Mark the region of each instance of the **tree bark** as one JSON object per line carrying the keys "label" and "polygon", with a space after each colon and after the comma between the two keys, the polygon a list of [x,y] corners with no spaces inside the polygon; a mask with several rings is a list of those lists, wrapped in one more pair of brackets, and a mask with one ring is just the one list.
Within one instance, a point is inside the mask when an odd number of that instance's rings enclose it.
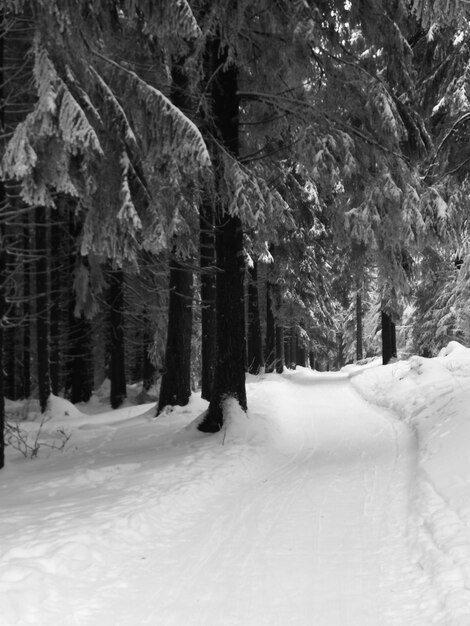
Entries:
{"label": "tree bark", "polygon": [[298,366],[305,367],[305,349],[300,343],[299,337],[297,333],[296,335],[296,365]]}
{"label": "tree bark", "polygon": [[60,383],[59,381],[60,373],[60,302],[62,296],[61,283],[61,262],[60,258],[61,238],[60,227],[58,223],[54,222],[50,228],[50,271],[51,291],[50,318],[50,366],[51,390],[54,395],[59,395]]}
{"label": "tree bark", "polygon": [[188,404],[191,393],[191,344],[192,322],[193,276],[194,274],[173,257],[170,261],[169,292],[168,327],[164,366],[157,411],[157,416],[167,404],[171,406],[177,405],[182,406]]}
{"label": "tree bark", "polygon": [[46,207],[36,207],[35,214],[36,252],[38,256],[36,264],[36,323],[37,345],[37,373],[39,397],[41,412],[45,412],[51,391],[50,374],[50,335],[49,312],[50,299],[49,294],[48,265],[47,216]]}
{"label": "tree bark", "polygon": [[110,356],[109,373],[111,385],[110,402],[113,409],[118,408],[123,402],[127,396],[125,370],[124,326],[124,278],[123,271],[119,269],[109,271],[109,296],[110,318]]}
{"label": "tree bark", "polygon": [[[18,400],[17,385],[18,378],[17,373],[16,347],[18,344],[19,337],[17,328],[15,326],[4,329],[4,364],[6,372],[5,378],[4,391],[5,397],[14,400]],[[8,262],[5,274],[7,276],[11,275],[10,273],[11,269]]]}
{"label": "tree bark", "polygon": [[396,327],[389,314],[382,310],[381,314],[382,334],[382,357],[384,365],[390,362],[391,359],[397,357],[396,334]]}
{"label": "tree bark", "polygon": [[142,350],[142,386],[144,391],[147,392],[150,390],[155,374],[155,367],[150,359],[149,354],[149,346],[153,344],[153,339],[148,331],[144,331],[143,335]]}
{"label": "tree bark", "polygon": [[339,370],[344,366],[344,335],[342,331],[338,332],[337,332],[336,338],[337,344],[337,360],[336,369]]}
{"label": "tree bark", "polygon": [[214,208],[206,199],[200,207],[200,251],[201,285],[200,289],[201,303],[201,397],[210,402],[216,357],[216,311],[215,307],[216,293],[216,281],[215,268],[216,264],[215,251]]}
{"label": "tree bark", "polygon": [[356,297],[356,360],[359,361],[363,359],[363,331],[362,308],[362,295],[361,290],[359,285],[358,287]]}
{"label": "tree bark", "polygon": [[275,328],[275,367],[276,373],[282,373],[284,368],[284,357],[283,353],[284,341],[284,330],[281,324],[277,324]]}
{"label": "tree bark", "polygon": [[291,369],[296,369],[297,361],[297,333],[295,329],[291,328],[290,331],[289,342],[290,364]]}
{"label": "tree bark", "polygon": [[252,266],[248,271],[248,333],[247,350],[248,372],[255,375],[258,375],[263,365],[263,357],[262,344],[261,327],[259,309],[259,297],[258,286],[257,265],[255,261]]}
{"label": "tree bark", "polygon": [[312,370],[316,369],[315,368],[315,356],[313,351],[311,350],[310,350],[308,355],[309,361],[309,365]]}
{"label": "tree bark", "polygon": [[69,395],[71,403],[86,402],[91,398],[93,388],[93,362],[91,346],[91,325],[89,321],[84,318],[82,313],[78,318],[74,312],[74,304],[72,300],[70,305],[68,342],[69,348],[68,376],[67,387],[69,391]]}
{"label": "tree bark", "polygon": [[273,310],[273,285],[267,280],[266,289],[266,330],[265,353],[265,370],[268,374],[274,371],[275,365],[279,354],[281,359],[282,357],[283,349],[277,350],[277,336],[275,320]]}
{"label": "tree bark", "polygon": [[287,329],[284,338],[285,364],[288,369],[295,369],[296,364],[295,341],[295,333],[293,327]]}
{"label": "tree bark", "polygon": [[[4,238],[4,226],[0,223],[0,469],[4,468],[5,460],[5,456],[4,452],[5,448],[4,436],[5,424],[4,380],[4,362],[3,358],[4,340],[4,331],[3,320],[6,308],[5,303],[4,287],[5,283],[5,269],[6,265],[5,261]],[[0,208],[3,208],[5,201],[5,192],[3,183],[0,182]],[[3,55],[1,51],[0,53],[0,72],[3,67]],[[3,41],[0,41],[0,51],[3,49]],[[3,118],[3,107],[0,114]],[[3,85],[3,80],[0,75],[0,79]],[[3,128],[3,123],[1,123],[0,128]]]}
{"label": "tree bark", "polygon": [[[223,405],[225,399],[232,397],[236,399],[243,410],[247,409],[245,381],[245,344],[243,232],[240,217],[229,214],[225,201],[222,197],[216,220],[216,255],[218,271],[216,279],[216,300],[217,352],[211,400],[207,411],[198,428],[204,432],[216,432],[221,429],[224,420]],[[208,43],[208,53],[210,57],[212,109],[215,131],[227,150],[236,158],[239,153],[239,120],[238,81],[236,68],[228,64],[228,48],[221,49],[220,40],[215,38]],[[216,178],[222,179],[223,171],[221,164],[216,164]]]}
{"label": "tree bark", "polygon": [[242,255],[243,245],[241,224],[238,218],[225,215],[225,221],[218,225],[216,237],[217,265],[221,271],[217,274],[216,283],[217,337],[217,354],[210,405],[204,419],[198,428],[204,432],[217,432],[223,426],[223,401],[230,396],[236,398],[242,409],[247,410],[245,382],[245,347],[243,301],[243,274]]}
{"label": "tree bark", "polygon": [[[29,398],[31,391],[31,333],[30,329],[31,319],[31,307],[30,303],[31,291],[31,272],[29,263],[25,262],[23,268],[23,295],[22,310],[23,318],[22,351],[23,372],[22,383],[22,395],[24,399]],[[24,212],[23,217],[23,227],[22,246],[26,260],[30,252],[30,237],[31,233],[29,212]]]}
{"label": "tree bark", "polygon": [[[3,321],[6,310],[4,289],[5,289],[6,252],[4,246],[4,225],[0,221],[0,469],[4,468],[5,460],[5,443],[4,439],[5,421],[4,382],[4,360],[3,356],[4,350],[4,330]],[[0,96],[2,95],[3,89],[3,36],[0,42]],[[0,181],[0,210],[4,209],[6,197],[4,184]],[[4,129],[4,120],[3,97],[0,100],[0,131]],[[1,12],[1,20],[3,26],[3,12]]]}

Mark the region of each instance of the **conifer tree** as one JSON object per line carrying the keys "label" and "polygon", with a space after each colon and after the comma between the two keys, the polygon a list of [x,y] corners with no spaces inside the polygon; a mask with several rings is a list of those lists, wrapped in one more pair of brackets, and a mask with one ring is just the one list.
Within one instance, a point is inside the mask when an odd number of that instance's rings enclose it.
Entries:
{"label": "conifer tree", "polygon": [[[224,418],[223,413],[223,402],[228,397],[235,397],[243,410],[247,409],[245,382],[245,351],[243,278],[244,274],[242,222],[239,217],[231,214],[223,200],[216,209],[215,220],[216,260],[218,271],[216,275],[216,361],[209,408],[198,428],[205,432],[216,432],[222,427]],[[237,68],[230,64],[228,47],[216,36],[207,43],[207,51],[210,61],[209,65],[216,74],[212,79],[212,112],[215,135],[225,149],[236,158],[239,152],[239,113]],[[223,164],[215,163],[217,178],[217,169]]]}
{"label": "conifer tree", "polygon": [[[191,393],[191,340],[193,313],[193,271],[178,259],[178,245],[176,237],[169,264],[169,298],[167,338],[164,364],[157,410],[158,415],[166,405],[176,405],[185,406],[189,401]],[[174,61],[172,69],[172,79],[171,100],[180,110],[191,111],[192,105],[190,94],[190,83],[183,57]]]}

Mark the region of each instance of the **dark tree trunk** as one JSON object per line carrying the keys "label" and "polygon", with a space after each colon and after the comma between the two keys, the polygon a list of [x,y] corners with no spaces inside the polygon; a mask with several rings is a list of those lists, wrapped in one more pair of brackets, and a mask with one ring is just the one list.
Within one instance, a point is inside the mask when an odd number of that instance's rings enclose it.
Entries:
{"label": "dark tree trunk", "polygon": [[215,249],[214,214],[213,206],[207,200],[200,207],[200,251],[201,285],[200,289],[201,303],[201,397],[210,402],[216,356],[216,315],[215,302],[216,298]]}
{"label": "dark tree trunk", "polygon": [[273,285],[268,281],[266,285],[266,330],[265,353],[265,370],[268,374],[274,371],[276,358],[279,353],[282,359],[282,346],[280,351],[277,351],[276,346],[277,335],[274,315],[273,310]]}
{"label": "dark tree trunk", "polygon": [[[4,241],[4,225],[0,224],[0,319],[0,469],[4,467],[5,459],[4,451],[5,447],[4,439],[5,419],[4,384],[4,362],[3,358],[4,340],[4,332],[3,321],[6,310],[4,289],[5,281],[5,250],[3,249]],[[0,182],[0,210],[5,206],[5,192],[3,183]],[[3,42],[0,40],[0,73],[3,66]],[[0,74],[1,83],[3,84],[3,76]],[[0,114],[3,119],[3,108]],[[3,127],[3,122],[0,126],[0,131]]]}
{"label": "dark tree trunk", "polygon": [[[191,350],[193,291],[193,274],[188,268],[183,266],[176,258],[176,250],[173,250],[169,267],[169,293],[168,326],[164,365],[157,410],[157,416],[165,406],[185,406],[189,401],[191,393]],[[171,99],[182,111],[191,111],[193,107],[190,96],[189,79],[184,64],[185,58],[174,58],[171,70],[172,80]]]}
{"label": "dark tree trunk", "polygon": [[315,369],[315,356],[313,350],[309,351],[309,365],[312,370]]}
{"label": "dark tree trunk", "polygon": [[[31,336],[30,332],[31,318],[31,308],[30,304],[31,292],[31,271],[29,262],[25,262],[23,268],[23,295],[22,312],[23,316],[22,351],[23,372],[22,387],[22,397],[29,398],[31,391]],[[22,246],[24,254],[24,258],[28,259],[30,252],[30,238],[31,232],[29,212],[23,213],[23,242]]]}
{"label": "dark tree trunk", "polygon": [[50,349],[50,365],[51,387],[52,392],[55,396],[59,394],[60,384],[59,380],[60,372],[60,320],[61,312],[60,308],[61,288],[61,262],[60,258],[61,240],[60,226],[56,221],[51,225],[50,232],[51,239],[50,244],[51,253],[50,278],[51,282],[50,327],[51,346]]}
{"label": "dark tree trunk", "polygon": [[93,363],[91,343],[91,323],[82,316],[77,317],[74,312],[73,300],[70,305],[68,342],[69,348],[68,376],[67,387],[69,390],[69,395],[71,403],[86,402],[91,398],[93,388]]}
{"label": "dark tree trunk", "polygon": [[[5,374],[4,396],[12,400],[17,400],[19,396],[17,392],[17,372],[16,351],[16,347],[18,343],[18,329],[15,327],[11,327],[4,330],[4,359],[6,375]],[[6,276],[10,276],[11,269],[8,262],[5,274]]]}
{"label": "dark tree trunk", "polygon": [[284,338],[285,364],[288,369],[295,369],[296,360],[295,347],[295,332],[293,328],[289,328]]}
{"label": "dark tree trunk", "polygon": [[296,362],[297,366],[305,367],[305,349],[302,345],[301,347],[299,337],[300,336],[296,335]]}
{"label": "dark tree trunk", "polygon": [[35,211],[36,252],[38,256],[36,264],[36,323],[37,345],[37,373],[40,408],[42,412],[46,411],[49,396],[51,392],[50,373],[49,343],[50,339],[49,310],[50,301],[49,299],[47,227],[47,212],[45,207],[37,207]]}
{"label": "dark tree trunk", "polygon": [[158,404],[157,416],[166,405],[174,405],[185,406],[189,401],[191,393],[191,344],[192,322],[193,276],[192,272],[173,257],[170,261],[168,323],[168,327],[164,367]]}
{"label": "dark tree trunk", "polygon": [[[224,418],[223,413],[223,403],[226,398],[233,397],[237,399],[240,406],[243,410],[247,409],[245,381],[245,346],[243,234],[240,218],[229,214],[225,205],[219,208],[216,221],[216,255],[218,271],[216,281],[217,351],[213,385],[209,407],[198,429],[204,432],[216,432],[222,427]],[[237,70],[228,64],[228,48],[221,49],[220,41],[215,39],[209,42],[209,50],[212,82],[211,91],[215,132],[228,150],[236,157],[239,151],[239,114]],[[223,174],[220,164],[216,165],[216,176],[221,178]]]}
{"label": "dark tree trunk", "polygon": [[[5,294],[7,309],[6,315],[7,319],[4,331],[4,365],[6,374],[4,384],[4,395],[11,400],[17,400],[22,394],[21,373],[21,345],[22,335],[20,327],[22,319],[22,310],[20,304],[23,295],[21,291],[22,277],[22,266],[25,260],[22,255],[17,253],[16,241],[21,238],[21,224],[11,224],[7,222],[5,226],[4,243],[5,249],[10,248],[6,256],[5,279],[6,279]],[[19,211],[25,207],[20,201],[19,185],[15,182],[7,181],[4,185],[5,202],[4,203],[5,209],[11,212]]]}
{"label": "dark tree trunk", "polygon": [[142,354],[142,373],[143,389],[146,393],[150,390],[155,374],[155,367],[150,359],[149,352],[149,346],[153,344],[153,339],[147,331],[144,331],[143,335]]}
{"label": "dark tree trunk", "polygon": [[[71,403],[88,402],[93,392],[94,382],[93,333],[92,323],[83,312],[78,312],[76,304],[76,294],[70,287],[70,282],[63,284],[62,280],[56,285],[60,292],[67,293],[67,306],[64,306],[64,316],[63,325],[67,330],[67,336],[66,347],[67,355],[64,385]],[[76,218],[73,204],[65,207],[69,216],[67,245],[64,246],[64,257],[67,257],[67,271],[63,272],[63,279],[66,280],[78,270],[77,262],[88,268],[88,259],[81,257],[77,258],[76,244],[79,239],[82,226]],[[61,311],[57,311],[60,317]]]}
{"label": "dark tree trunk", "polygon": [[384,365],[390,362],[391,359],[397,357],[396,332],[395,324],[392,320],[389,314],[383,311],[381,313],[382,335],[382,357]]}
{"label": "dark tree trunk", "polygon": [[[3,216],[1,216],[0,227],[0,470],[5,466],[5,443],[4,436],[5,424],[4,379],[4,329],[3,322],[6,311],[5,293],[6,275],[5,229],[3,222]],[[6,29],[5,10],[0,8],[0,142],[1,152],[2,156],[4,152],[5,134],[6,130],[5,125],[5,45]],[[4,182],[0,181],[0,214],[6,209],[6,194]]]}
{"label": "dark tree trunk", "polygon": [[363,332],[362,309],[362,296],[361,291],[359,286],[358,288],[356,298],[356,357],[357,361],[363,359]]}
{"label": "dark tree trunk", "polygon": [[252,267],[248,269],[248,331],[247,350],[248,372],[255,375],[259,374],[263,363],[262,339],[261,332],[261,326],[259,310],[259,297],[258,286],[257,265],[255,261]]}
{"label": "dark tree trunk", "polygon": [[296,369],[297,359],[296,349],[297,345],[297,333],[295,329],[291,329],[290,334],[289,344],[290,358],[290,364],[291,369]]}
{"label": "dark tree trunk", "polygon": [[113,270],[109,272],[109,296],[110,318],[110,354],[109,373],[111,385],[110,400],[112,408],[115,409],[121,405],[127,396],[125,370],[124,324],[124,276],[122,270]]}
{"label": "dark tree trunk", "polygon": [[[5,459],[4,451],[5,447],[4,439],[5,419],[4,384],[4,361],[3,357],[4,349],[4,331],[3,320],[6,312],[5,299],[6,259],[6,252],[4,248],[4,225],[0,221],[0,322],[0,469],[4,467]],[[0,42],[0,97],[3,92],[3,36]],[[0,181],[0,211],[4,210],[6,197],[4,184]],[[0,132],[4,130],[4,119],[3,98],[0,99]],[[1,21],[3,26],[3,12],[1,12]],[[3,27],[1,33],[3,34]]]}
{"label": "dark tree trunk", "polygon": [[216,286],[217,333],[217,355],[211,401],[205,417],[199,428],[204,432],[216,432],[223,426],[223,400],[228,397],[235,397],[244,411],[247,407],[245,381],[245,349],[243,299],[243,245],[241,224],[239,219],[225,215],[225,221],[218,226],[216,236],[217,264],[221,271],[217,273]]}
{"label": "dark tree trunk", "polygon": [[339,370],[340,369],[344,366],[344,337],[343,332],[338,332],[337,335],[337,364],[336,368]]}
{"label": "dark tree trunk", "polygon": [[283,352],[284,340],[284,328],[280,325],[276,325],[275,330],[275,369],[277,373],[282,373],[284,368],[283,364],[284,358]]}

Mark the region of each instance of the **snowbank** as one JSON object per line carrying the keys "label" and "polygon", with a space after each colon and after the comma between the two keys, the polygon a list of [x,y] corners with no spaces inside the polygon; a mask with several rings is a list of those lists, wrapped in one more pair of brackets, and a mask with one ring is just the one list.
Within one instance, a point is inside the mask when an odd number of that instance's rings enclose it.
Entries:
{"label": "snowbank", "polygon": [[470,626],[470,370],[470,350],[456,342],[450,342],[435,359],[412,356],[409,360],[366,370],[351,379],[353,386],[368,401],[391,409],[415,431],[419,446],[419,457],[420,476],[415,519],[417,529],[414,541],[415,558],[431,577],[445,600],[448,615],[446,625]]}

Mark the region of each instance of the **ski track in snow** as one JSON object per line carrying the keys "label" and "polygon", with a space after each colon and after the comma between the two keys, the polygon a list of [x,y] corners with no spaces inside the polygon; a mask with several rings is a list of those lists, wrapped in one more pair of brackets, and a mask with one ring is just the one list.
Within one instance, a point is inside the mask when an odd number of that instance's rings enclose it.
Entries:
{"label": "ski track in snow", "polygon": [[250,414],[232,416],[226,431],[215,436],[200,435],[194,428],[184,429],[184,411],[171,422],[171,415],[151,423],[149,419],[113,430],[105,425],[81,429],[89,451],[69,455],[65,469],[41,473],[41,480],[27,482],[27,492],[18,493],[12,510],[3,510],[0,520],[0,621],[1,625],[78,626],[427,626],[444,623],[437,593],[421,568],[411,561],[410,541],[419,530],[410,526],[412,504],[417,494],[416,442],[409,427],[395,419],[387,410],[369,405],[354,391],[346,377],[318,378],[307,371],[248,384]]}

